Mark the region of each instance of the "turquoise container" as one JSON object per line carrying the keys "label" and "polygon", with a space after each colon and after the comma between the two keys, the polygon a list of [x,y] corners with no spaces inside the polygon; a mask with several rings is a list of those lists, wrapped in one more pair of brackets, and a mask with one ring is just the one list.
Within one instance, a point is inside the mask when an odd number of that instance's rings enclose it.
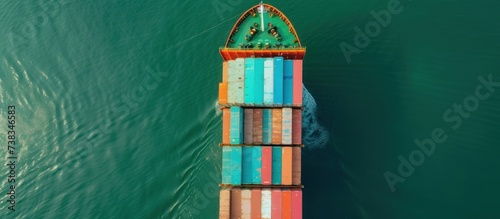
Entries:
{"label": "turquoise container", "polygon": [[283,57],[275,57],[274,60],[274,78],[273,76],[274,82],[274,104],[278,105],[282,105],[283,103]]}
{"label": "turquoise container", "polygon": [[262,128],[263,126],[262,134],[263,136],[262,135],[263,144],[271,144],[272,140],[272,110],[270,109],[263,109],[263,121]]}
{"label": "turquoise container", "polygon": [[274,185],[278,185],[282,183],[282,147],[273,147],[272,152],[272,184]]}
{"label": "turquoise container", "polygon": [[252,184],[262,184],[262,147],[260,146],[256,146],[252,147]]}
{"label": "turquoise container", "polygon": [[222,147],[222,184],[231,184],[231,177],[232,173],[231,168],[232,162],[231,147]]}
{"label": "turquoise container", "polygon": [[284,62],[283,75],[283,104],[286,105],[292,105],[293,101],[293,60],[285,60]]}
{"label": "turquoise container", "polygon": [[242,144],[243,142],[243,109],[240,107],[234,106],[230,108],[230,143],[233,144]]}
{"label": "turquoise container", "polygon": [[231,147],[231,174],[231,184],[234,185],[241,185],[242,175],[242,147]]}
{"label": "turquoise container", "polygon": [[254,95],[256,105],[263,105],[264,101],[264,58],[256,58],[255,61],[255,82],[254,80],[255,86]]}
{"label": "turquoise container", "polygon": [[255,83],[256,79],[255,74],[254,68],[255,70],[255,58],[246,58],[245,62],[244,83],[245,88],[244,91],[244,103],[247,104],[254,104],[255,102]]}
{"label": "turquoise container", "polygon": [[243,159],[242,166],[242,184],[252,184],[253,178],[253,162],[254,158],[253,153],[253,147],[243,147],[242,150],[242,161]]}

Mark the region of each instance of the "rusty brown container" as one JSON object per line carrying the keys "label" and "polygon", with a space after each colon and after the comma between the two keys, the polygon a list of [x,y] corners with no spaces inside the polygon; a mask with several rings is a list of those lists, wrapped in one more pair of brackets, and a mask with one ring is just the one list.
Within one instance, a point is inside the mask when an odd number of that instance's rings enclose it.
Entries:
{"label": "rusty brown container", "polygon": [[251,199],[251,218],[254,219],[261,219],[261,204],[262,200],[261,193],[261,189],[255,188],[253,190],[252,188]]}
{"label": "rusty brown container", "polygon": [[302,144],[302,120],[302,110],[300,109],[293,109],[292,112],[292,143],[295,144]]}
{"label": "rusty brown container", "polygon": [[253,109],[247,109],[244,109],[244,129],[243,127],[244,135],[244,144],[252,144],[253,142]]}
{"label": "rusty brown container", "polygon": [[285,185],[292,185],[292,156],[293,152],[292,151],[292,147],[283,147],[282,150],[282,184]]}
{"label": "rusty brown container", "polygon": [[292,184],[295,185],[301,185],[301,148],[299,147],[293,147],[292,152]]}
{"label": "rusty brown container", "polygon": [[241,203],[242,196],[241,191],[242,193],[241,189],[237,188],[233,188],[231,191],[230,210],[231,219],[241,219],[242,214]]}
{"label": "rusty brown container", "polygon": [[263,124],[263,113],[262,109],[254,109],[253,116],[253,143],[258,145],[263,143],[262,142]]}
{"label": "rusty brown container", "polygon": [[272,108],[272,144],[281,144],[282,142],[282,109],[278,108],[274,108],[273,110]]}
{"label": "rusty brown container", "polygon": [[219,219],[230,219],[230,200],[231,196],[230,191],[229,189],[225,189],[220,191],[220,195],[219,212]]}
{"label": "rusty brown container", "polygon": [[222,143],[225,144],[229,144],[230,142],[230,110],[229,108],[225,108],[221,111],[223,112],[222,131]]}

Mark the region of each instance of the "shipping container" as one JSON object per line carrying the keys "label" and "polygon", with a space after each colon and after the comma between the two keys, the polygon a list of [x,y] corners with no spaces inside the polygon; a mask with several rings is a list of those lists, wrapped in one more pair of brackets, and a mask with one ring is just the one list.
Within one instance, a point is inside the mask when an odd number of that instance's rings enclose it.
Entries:
{"label": "shipping container", "polygon": [[292,189],[292,219],[302,219],[302,190],[300,189]]}
{"label": "shipping container", "polygon": [[296,106],[302,106],[302,68],[303,60],[293,60],[293,105]]}
{"label": "shipping container", "polygon": [[231,210],[230,215],[231,215],[231,219],[241,219],[242,214],[241,203],[242,193],[241,189],[237,188],[233,188],[231,191],[231,199],[230,208]]}
{"label": "shipping container", "polygon": [[229,189],[222,189],[224,190],[220,190],[219,210],[219,219],[230,219],[230,202],[231,194]]}
{"label": "shipping container", "polygon": [[242,144],[243,142],[243,109],[240,107],[234,106],[230,108],[230,143],[233,144]]}
{"label": "shipping container", "polygon": [[242,177],[241,175],[242,169],[242,147],[231,147],[231,184],[236,185],[241,185],[241,181]]}
{"label": "shipping container", "polygon": [[220,83],[219,84],[219,104],[227,104],[228,86],[228,84],[224,82]]}
{"label": "shipping container", "polygon": [[236,61],[235,69],[236,77],[236,89],[237,87],[236,94],[236,103],[244,104],[244,90],[245,89],[244,84],[245,59],[243,58],[237,58]]}
{"label": "shipping container", "polygon": [[281,219],[292,219],[292,215],[291,217],[292,211],[292,204],[291,191],[287,189],[283,189],[285,190],[282,190],[281,211],[282,209],[281,215]]}
{"label": "shipping container", "polygon": [[232,167],[232,148],[230,147],[222,147],[222,184],[230,184],[233,182],[231,181],[232,175],[231,165]]}
{"label": "shipping container", "polygon": [[227,83],[228,81],[228,63],[229,62],[225,61],[223,63],[223,67],[222,82],[223,82]]}
{"label": "shipping container", "polygon": [[292,148],[290,147],[283,147],[282,150],[282,184],[285,185],[292,185]]}
{"label": "shipping container", "polygon": [[272,180],[272,147],[262,147],[262,185],[270,185]]}
{"label": "shipping container", "polygon": [[251,219],[251,190],[249,189],[244,189],[242,190],[242,194],[241,207],[242,215],[241,219]]}
{"label": "shipping container", "polygon": [[293,147],[292,150],[292,184],[295,185],[301,185],[301,148],[299,147]]}
{"label": "shipping container", "polygon": [[236,64],[235,60],[232,60],[228,61],[228,103],[231,104],[235,104],[236,102],[236,97],[237,87],[236,80],[237,76],[235,72],[235,68]]}
{"label": "shipping container", "polygon": [[264,80],[263,84],[264,88],[264,104],[267,105],[272,105],[274,102],[274,85],[273,87],[274,81],[274,76],[273,78],[274,72],[274,59],[272,58],[266,58],[264,61]]}
{"label": "shipping container", "polygon": [[252,184],[262,184],[262,147],[258,146],[253,146],[252,149]]}
{"label": "shipping container", "polygon": [[244,109],[244,143],[247,144],[252,144],[253,142],[253,118],[254,110],[249,108],[245,108],[247,109]]}
{"label": "shipping container", "polygon": [[273,76],[274,84],[273,86],[274,90],[274,96],[273,94],[274,100],[274,104],[279,105],[283,104],[283,67],[284,69],[283,62],[283,57],[274,57],[274,78]]}
{"label": "shipping container", "polygon": [[271,189],[264,188],[266,189],[262,189],[262,195],[261,193],[262,198],[261,207],[261,218],[264,219],[271,219],[272,205],[272,200]]}
{"label": "shipping container", "polygon": [[283,74],[283,101],[285,105],[292,105],[293,101],[293,60],[284,60]]}
{"label": "shipping container", "polygon": [[242,156],[243,154],[242,161],[243,159],[242,166],[242,184],[251,184],[253,180],[253,175],[252,177],[253,171],[253,149],[252,147],[248,147],[246,146],[247,147],[242,147]]}
{"label": "shipping container", "polygon": [[282,181],[282,147],[273,147],[272,150],[272,184],[275,185],[280,185]]}
{"label": "shipping container", "polygon": [[254,188],[250,191],[252,191],[251,198],[251,215],[252,219],[261,219],[261,213],[262,209],[261,206],[262,198],[262,194],[261,189],[257,188]]}
{"label": "shipping container", "polygon": [[256,58],[255,61],[255,104],[260,105],[264,104],[264,59],[262,58]]}
{"label": "shipping container", "polygon": [[225,108],[223,109],[222,110],[223,117],[222,128],[222,143],[225,144],[230,144],[230,110],[229,108]]}
{"label": "shipping container", "polygon": [[282,144],[292,144],[292,108],[282,108]]}
{"label": "shipping container", "polygon": [[292,112],[293,116],[292,125],[292,143],[295,144],[302,144],[302,110],[300,109],[293,109]]}
{"label": "shipping container", "polygon": [[279,108],[273,108],[272,111],[272,144],[282,144],[282,110]]}
{"label": "shipping container", "polygon": [[256,82],[255,75],[255,70],[254,72],[255,66],[255,58],[246,58],[245,63],[245,71],[244,75],[245,79],[244,83],[245,87],[244,96],[245,94],[245,101],[243,101],[247,104],[254,104],[255,102],[255,80]]}
{"label": "shipping container", "polygon": [[263,109],[263,134],[262,132],[263,138],[263,144],[271,144],[272,142],[272,134],[273,136],[272,129],[273,123],[272,119],[273,119],[272,113],[272,109]]}
{"label": "shipping container", "polygon": [[281,189],[272,189],[272,200],[271,209],[272,207],[271,218],[274,219],[281,219],[281,215],[282,211],[281,206],[281,200],[282,198]]}
{"label": "shipping container", "polygon": [[263,113],[262,109],[253,109],[253,134],[252,139],[255,145],[256,144],[262,144],[262,140],[263,126]]}

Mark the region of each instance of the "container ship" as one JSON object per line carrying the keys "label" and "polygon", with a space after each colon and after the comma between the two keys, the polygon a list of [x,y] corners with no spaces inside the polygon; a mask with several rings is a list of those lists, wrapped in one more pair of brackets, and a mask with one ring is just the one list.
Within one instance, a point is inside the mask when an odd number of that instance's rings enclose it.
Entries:
{"label": "container ship", "polygon": [[289,19],[275,7],[261,2],[244,12],[234,25],[224,46],[219,49],[223,60],[222,69],[222,80],[219,84],[219,102],[222,112],[222,177],[220,187],[219,219],[302,219],[301,150],[303,146],[302,141],[302,64],[306,49],[301,44],[298,36]]}

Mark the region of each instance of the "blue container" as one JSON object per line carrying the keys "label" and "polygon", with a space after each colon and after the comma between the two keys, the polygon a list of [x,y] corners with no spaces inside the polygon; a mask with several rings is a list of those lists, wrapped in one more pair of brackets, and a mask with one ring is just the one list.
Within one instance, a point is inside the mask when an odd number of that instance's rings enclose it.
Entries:
{"label": "blue container", "polygon": [[282,183],[282,147],[273,147],[272,152],[272,184],[276,184],[278,185]]}
{"label": "blue container", "polygon": [[255,61],[255,88],[254,92],[255,96],[255,104],[260,105],[264,104],[264,59],[262,58],[256,58]]}
{"label": "blue container", "polygon": [[232,147],[231,156],[231,174],[232,172],[231,179],[231,184],[234,185],[241,185],[242,175],[242,147]]}
{"label": "blue container", "polygon": [[231,147],[222,147],[222,184],[231,184],[231,177],[232,173],[231,168],[232,162]]}
{"label": "blue container", "polygon": [[293,101],[293,60],[286,60],[284,61],[283,82],[283,103],[286,105],[292,105]]}
{"label": "blue container", "polygon": [[252,146],[252,157],[253,155],[252,164],[252,184],[262,184],[262,147],[258,146],[254,146],[253,148]]}
{"label": "blue container", "polygon": [[255,70],[254,72],[255,66],[255,58],[246,58],[245,63],[245,68],[244,79],[245,77],[244,84],[245,87],[244,92],[244,102],[247,104],[254,104],[255,102],[255,97],[254,93],[255,87]]}
{"label": "blue container", "polygon": [[251,184],[253,180],[253,157],[253,151],[252,147],[243,147],[242,150],[242,161],[243,159],[242,166],[242,184]]}
{"label": "blue container", "polygon": [[233,144],[242,144],[243,142],[243,109],[240,107],[234,106],[230,108],[230,143]]}
{"label": "blue container", "polygon": [[278,104],[279,105],[283,104],[283,57],[275,57],[274,60],[274,104]]}
{"label": "blue container", "polygon": [[262,138],[263,144],[271,144],[272,140],[272,110],[270,109],[263,109],[263,121],[262,128],[263,126],[262,135],[263,135]]}

